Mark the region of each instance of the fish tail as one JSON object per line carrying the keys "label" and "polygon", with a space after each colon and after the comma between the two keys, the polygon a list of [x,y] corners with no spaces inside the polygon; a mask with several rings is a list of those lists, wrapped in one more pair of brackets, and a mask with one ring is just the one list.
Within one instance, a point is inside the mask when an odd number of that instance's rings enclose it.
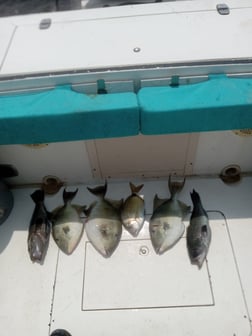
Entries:
{"label": "fish tail", "polygon": [[132,194],[137,193],[143,188],[144,184],[139,185],[137,186],[130,182],[131,183],[129,183]]}
{"label": "fish tail", "polygon": [[98,197],[100,197],[104,198],[107,191],[107,181],[105,181],[105,184],[100,186],[98,186],[94,188],[87,187],[88,190],[93,194]]}
{"label": "fish tail", "polygon": [[193,189],[193,193],[192,191],[190,194],[193,204],[194,208],[193,211],[192,216],[198,216],[203,215],[207,217],[208,217],[207,213],[203,207],[202,202],[201,204],[201,199],[198,193]]}
{"label": "fish tail", "polygon": [[32,199],[36,204],[40,202],[43,202],[44,200],[44,190],[39,189],[35,191],[30,195]]}
{"label": "fish tail", "polygon": [[172,181],[171,175],[170,174],[168,184],[171,196],[171,198],[175,197],[177,193],[178,194],[183,189],[185,182],[185,176],[182,182],[180,181]]}
{"label": "fish tail", "polygon": [[190,194],[194,207],[195,206],[199,204],[201,204],[201,200],[199,195],[193,188],[193,190]]}
{"label": "fish tail", "polygon": [[16,168],[13,166],[9,164],[0,164],[0,177],[2,178],[6,178],[18,176],[18,172]]}
{"label": "fish tail", "polygon": [[77,189],[73,192],[67,192],[66,189],[64,189],[63,194],[63,200],[65,204],[69,201],[71,202],[76,195],[78,191],[78,188],[75,188]]}

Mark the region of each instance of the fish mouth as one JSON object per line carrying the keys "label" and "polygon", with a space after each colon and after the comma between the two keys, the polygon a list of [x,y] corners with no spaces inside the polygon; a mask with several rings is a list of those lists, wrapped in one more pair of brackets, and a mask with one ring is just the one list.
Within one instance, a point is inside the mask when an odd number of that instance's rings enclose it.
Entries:
{"label": "fish mouth", "polygon": [[137,237],[140,231],[140,229],[136,228],[127,228],[127,229],[129,232],[133,237]]}
{"label": "fish mouth", "polygon": [[158,255],[161,255],[169,249],[167,248],[162,247],[164,246],[160,246],[158,247],[154,247],[155,251]]}
{"label": "fish mouth", "polygon": [[117,246],[116,246],[112,248],[99,248],[93,244],[92,244],[95,249],[98,252],[105,258],[107,258],[111,257],[111,256],[115,250]]}
{"label": "fish mouth", "polygon": [[137,237],[139,232],[139,230],[135,230],[130,232],[131,233],[133,237]]}
{"label": "fish mouth", "polygon": [[99,251],[102,255],[104,258],[108,258],[111,257],[111,256],[113,253],[115,249],[113,249],[109,250]]}
{"label": "fish mouth", "polygon": [[205,256],[204,255],[200,255],[194,258],[191,258],[191,264],[198,266],[198,269],[201,269],[205,259]]}

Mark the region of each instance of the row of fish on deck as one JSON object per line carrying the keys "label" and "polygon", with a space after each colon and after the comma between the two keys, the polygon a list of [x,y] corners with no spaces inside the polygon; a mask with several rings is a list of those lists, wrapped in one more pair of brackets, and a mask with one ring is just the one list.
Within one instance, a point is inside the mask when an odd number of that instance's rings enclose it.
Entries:
{"label": "row of fish on deck", "polygon": [[[28,250],[32,261],[42,262],[47,250],[51,229],[53,238],[60,249],[69,256],[77,246],[83,234],[84,227],[89,240],[97,251],[104,257],[110,257],[116,249],[121,239],[123,226],[133,237],[137,237],[144,224],[145,218],[145,208],[144,199],[138,194],[144,185],[136,186],[130,182],[131,194],[126,200],[112,200],[105,197],[107,189],[107,183],[104,185],[93,188],[86,188],[98,198],[89,207],[72,204],[72,201],[77,193],[78,189],[73,192],[63,191],[63,197],[64,205],[58,207],[49,213],[44,204],[44,190],[36,190],[31,196],[36,205],[31,219],[28,238]],[[178,194],[182,189],[185,182],[172,181],[170,176],[169,180],[170,198],[161,200],[156,194],[153,203],[153,213],[149,222],[149,230],[151,242],[156,253],[160,255],[172,248],[181,238],[185,230],[183,219],[189,214],[191,207],[178,200]],[[194,189],[190,196],[194,205],[186,235],[188,253],[192,264],[196,264],[200,269],[207,254],[211,239],[211,231],[207,213],[203,207],[198,193]],[[81,217],[83,212],[86,216],[85,225]]]}

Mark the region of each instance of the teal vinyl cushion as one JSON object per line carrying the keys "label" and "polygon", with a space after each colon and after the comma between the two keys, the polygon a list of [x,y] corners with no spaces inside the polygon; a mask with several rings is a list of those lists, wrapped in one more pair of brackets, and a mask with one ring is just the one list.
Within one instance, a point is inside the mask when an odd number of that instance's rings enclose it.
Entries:
{"label": "teal vinyl cushion", "polygon": [[140,116],[141,132],[147,135],[177,133],[195,132],[252,128],[252,79],[240,78],[231,78],[216,75],[211,77],[207,81],[195,84],[185,85],[181,85],[177,87],[154,87],[142,88],[138,93],[138,98],[140,109]]}
{"label": "teal vinyl cushion", "polygon": [[0,144],[29,144],[92,139],[120,137],[135,135],[139,133],[139,112],[137,98],[134,93],[99,94],[91,96],[75,92],[68,86],[64,86],[42,92],[0,96]]}

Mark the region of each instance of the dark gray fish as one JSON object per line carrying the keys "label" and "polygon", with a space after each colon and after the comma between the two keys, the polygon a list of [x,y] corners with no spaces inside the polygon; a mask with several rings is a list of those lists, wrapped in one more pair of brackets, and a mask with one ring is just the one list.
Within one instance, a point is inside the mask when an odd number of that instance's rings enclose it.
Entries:
{"label": "dark gray fish", "polygon": [[85,212],[88,218],[88,219],[85,225],[85,229],[88,237],[90,241],[96,250],[103,256],[107,258],[111,256],[119,244],[122,232],[122,224],[120,216],[120,209],[122,205],[123,200],[119,201],[114,201],[105,199],[105,195],[107,190],[107,183],[103,186],[99,186],[95,188],[87,188],[91,193],[97,196],[97,201],[94,202]]}
{"label": "dark gray fish", "polygon": [[132,183],[130,182],[131,193],[132,193],[125,201],[121,212],[121,216],[122,222],[127,231],[128,231],[135,237],[138,235],[142,227],[143,227],[145,216],[144,201],[142,197],[138,195],[138,192],[142,189],[143,185],[136,186]]}
{"label": "dark gray fish", "polygon": [[191,193],[191,197],[193,204],[193,211],[190,220],[190,224],[187,230],[187,246],[190,259],[192,264],[196,264],[200,269],[207,255],[209,247],[211,240],[211,230],[207,213],[203,207],[201,201],[199,194],[195,190]]}
{"label": "dark gray fish", "polygon": [[76,205],[72,205],[71,202],[79,190],[77,188],[75,192],[68,192],[64,189],[63,193],[63,197],[64,205],[55,209],[52,213],[52,234],[55,241],[58,246],[65,254],[70,255],[74,251],[78,244],[82,236],[84,228],[84,225],[80,217],[83,210],[83,207]]}
{"label": "dark gray fish", "polygon": [[185,216],[189,213],[190,207],[185,204],[177,199],[178,194],[182,189],[185,182],[185,178],[182,183],[177,181],[171,181],[171,175],[169,178],[169,188],[171,195],[169,199],[159,199],[156,194],[154,201],[154,210],[150,220],[149,228],[151,241],[154,248],[157,254],[162,254],[175,245],[179,240],[183,234],[185,229],[184,223],[182,221]]}
{"label": "dark gray fish", "polygon": [[6,178],[14,177],[18,175],[18,170],[17,172],[16,168],[11,165],[7,164],[0,164],[0,225],[7,219],[11,212],[14,204],[14,201],[12,193],[8,186],[4,181],[3,179]]}
{"label": "dark gray fish", "polygon": [[51,334],[50,336],[71,336],[71,334],[67,331],[63,329],[56,329],[58,330],[54,330]]}
{"label": "dark gray fish", "polygon": [[49,214],[44,204],[44,190],[37,190],[31,194],[31,198],[32,198],[36,205],[30,222],[28,240],[28,249],[30,257],[33,262],[43,262],[48,246],[50,236],[51,224],[49,217]]}

